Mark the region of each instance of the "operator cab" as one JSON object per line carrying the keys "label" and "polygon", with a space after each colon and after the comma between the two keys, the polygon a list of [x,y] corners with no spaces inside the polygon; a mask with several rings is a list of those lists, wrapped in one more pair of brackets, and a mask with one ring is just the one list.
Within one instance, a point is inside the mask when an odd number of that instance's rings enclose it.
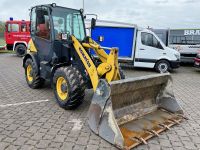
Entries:
{"label": "operator cab", "polygon": [[71,58],[71,52],[67,49],[71,46],[67,46],[68,40],[69,35],[74,35],[77,39],[81,41],[85,38],[86,34],[84,24],[82,12],[81,10],[76,10],[74,9],[61,7],[54,4],[49,4],[51,5],[40,5],[32,8],[31,11],[31,36],[34,44],[39,53],[40,61],[45,61],[46,63],[50,63],[54,64],[54,61],[59,62],[69,62]]}

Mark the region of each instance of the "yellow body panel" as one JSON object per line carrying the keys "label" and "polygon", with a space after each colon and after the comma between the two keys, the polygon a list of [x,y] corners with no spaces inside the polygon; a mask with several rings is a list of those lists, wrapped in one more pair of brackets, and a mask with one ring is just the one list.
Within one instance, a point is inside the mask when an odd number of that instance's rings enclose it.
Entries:
{"label": "yellow body panel", "polygon": [[110,71],[106,74],[106,78],[108,82],[114,81],[116,80],[120,80],[119,69],[118,62],[118,58],[117,60],[118,56],[118,49],[113,48],[110,53],[107,60],[107,63],[111,65],[111,71]]}
{"label": "yellow body panel", "polygon": [[93,88],[95,91],[98,85],[99,79],[96,66],[94,64],[90,57],[83,47],[77,39],[72,35],[71,38],[72,36],[72,42],[73,40],[74,47],[79,56],[85,67],[85,68],[87,71],[90,77],[92,85],[93,85]]}
{"label": "yellow body panel", "polygon": [[[90,77],[93,87],[94,91],[96,90],[99,80],[99,78],[105,75],[105,79],[106,79],[108,83],[115,80],[120,80],[120,77],[118,63],[118,49],[114,48],[108,49],[110,50],[110,54],[108,55],[103,48],[90,38],[89,41],[89,43],[84,43],[80,44],[80,42],[73,36],[72,35],[72,39],[74,46],[75,49],[83,63]],[[93,49],[96,54],[97,55],[101,62],[101,63],[97,68],[94,64],[92,60],[88,54],[86,50],[87,49]]]}
{"label": "yellow body panel", "polygon": [[94,41],[90,38],[89,41],[89,43],[83,43],[83,47],[88,48],[93,48],[93,50],[94,50],[96,54],[103,63],[106,63],[107,62],[108,54],[104,51],[105,50],[101,48],[100,45],[99,45]]}
{"label": "yellow body panel", "polygon": [[28,44],[28,48],[27,51],[30,52],[37,52],[37,50],[34,44],[32,39],[31,38]]}
{"label": "yellow body panel", "polygon": [[[105,79],[109,82],[116,80],[120,80],[120,77],[118,63],[118,50],[115,48],[111,48],[110,50],[110,54],[108,55],[103,48],[90,38],[89,41],[89,43],[82,43],[82,46],[80,43],[73,35],[72,38],[72,39],[75,49],[76,50],[84,65],[90,77],[93,87],[93,88],[95,91],[99,81],[99,77],[105,75]],[[96,54],[102,63],[97,67],[94,64],[90,57],[86,51],[86,49],[91,49],[89,48],[93,49]]]}
{"label": "yellow body panel", "polygon": [[106,73],[111,70],[111,65],[110,65],[107,63],[102,63],[98,66],[97,71],[99,76],[102,76]]}

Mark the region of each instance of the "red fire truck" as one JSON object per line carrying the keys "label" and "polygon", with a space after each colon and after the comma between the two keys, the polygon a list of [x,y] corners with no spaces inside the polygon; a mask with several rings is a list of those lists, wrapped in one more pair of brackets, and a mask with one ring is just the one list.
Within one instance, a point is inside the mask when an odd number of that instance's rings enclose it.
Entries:
{"label": "red fire truck", "polygon": [[22,20],[23,21],[18,21],[14,20],[11,18],[10,20],[6,22],[5,38],[6,43],[6,47],[8,50],[12,50],[15,51],[18,56],[23,56],[26,52],[27,46],[30,39],[30,33],[29,31],[30,27],[30,23],[31,22]]}

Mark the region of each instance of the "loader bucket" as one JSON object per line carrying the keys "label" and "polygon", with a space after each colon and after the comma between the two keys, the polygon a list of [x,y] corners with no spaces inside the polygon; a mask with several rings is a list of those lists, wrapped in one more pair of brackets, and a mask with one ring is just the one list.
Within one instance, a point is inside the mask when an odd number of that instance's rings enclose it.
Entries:
{"label": "loader bucket", "polygon": [[121,149],[130,149],[140,144],[147,144],[147,140],[154,136],[159,136],[159,133],[167,129],[176,124],[179,124],[184,118],[182,109],[177,102],[174,96],[172,89],[172,77],[168,74],[157,75],[153,75],[134,78],[125,79],[125,80],[114,81],[109,84],[104,80],[100,80],[98,87],[93,96],[92,102],[89,109],[88,116],[88,122],[90,127],[93,132],[101,137],[110,143]]}

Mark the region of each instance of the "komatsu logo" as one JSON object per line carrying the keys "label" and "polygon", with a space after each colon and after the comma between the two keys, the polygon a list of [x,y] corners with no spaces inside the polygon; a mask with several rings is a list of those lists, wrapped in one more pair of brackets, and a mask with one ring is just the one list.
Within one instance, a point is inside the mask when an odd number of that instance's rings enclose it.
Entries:
{"label": "komatsu logo", "polygon": [[200,35],[200,30],[184,30],[184,35]]}
{"label": "komatsu logo", "polygon": [[79,47],[80,52],[82,55],[88,66],[89,68],[91,65],[88,58],[86,57],[82,49],[80,48]]}

